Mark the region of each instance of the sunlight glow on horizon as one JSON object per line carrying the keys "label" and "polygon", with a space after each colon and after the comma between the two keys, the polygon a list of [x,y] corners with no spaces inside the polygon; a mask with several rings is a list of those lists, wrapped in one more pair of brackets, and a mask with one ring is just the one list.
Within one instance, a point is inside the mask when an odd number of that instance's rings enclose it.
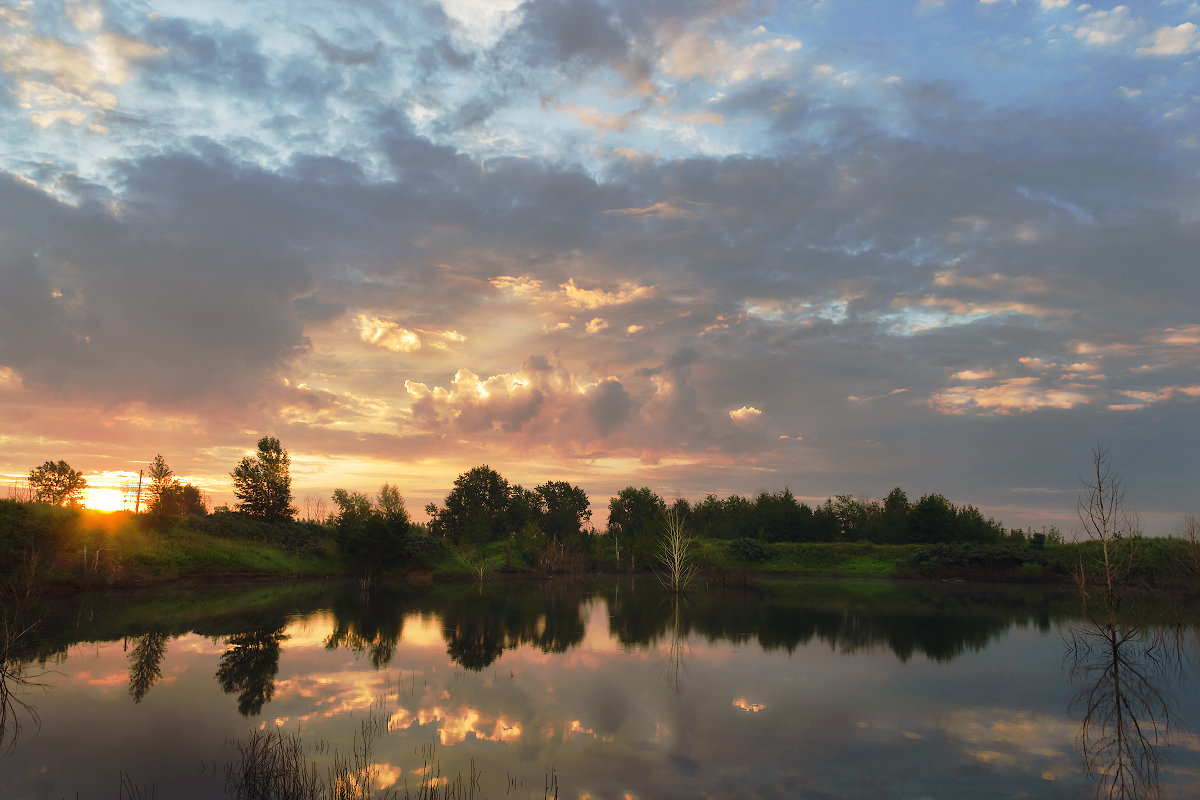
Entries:
{"label": "sunlight glow on horizon", "polygon": [[85,508],[95,511],[108,512],[123,511],[126,507],[123,492],[118,489],[88,486],[83,493],[83,504]]}

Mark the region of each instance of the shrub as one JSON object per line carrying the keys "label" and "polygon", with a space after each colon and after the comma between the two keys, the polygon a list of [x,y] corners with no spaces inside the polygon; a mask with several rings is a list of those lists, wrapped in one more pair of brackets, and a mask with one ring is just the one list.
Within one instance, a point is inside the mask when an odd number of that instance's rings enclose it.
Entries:
{"label": "shrub", "polygon": [[771,555],[771,547],[756,539],[742,537],[732,541],[729,546],[729,551],[732,556],[745,562],[760,562],[768,559]]}

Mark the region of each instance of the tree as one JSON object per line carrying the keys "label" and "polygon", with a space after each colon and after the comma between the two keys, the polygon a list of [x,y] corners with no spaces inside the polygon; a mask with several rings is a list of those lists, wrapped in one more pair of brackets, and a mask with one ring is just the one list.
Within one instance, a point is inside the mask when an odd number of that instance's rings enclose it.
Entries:
{"label": "tree", "polygon": [[954,533],[957,520],[957,509],[944,495],[937,493],[924,495],[909,511],[907,517],[907,543],[937,543],[950,541]]}
{"label": "tree", "polygon": [[542,517],[541,528],[551,542],[558,542],[564,544],[573,544],[581,541],[583,526],[592,517],[588,498],[583,489],[564,481],[550,481],[536,487],[535,491],[540,498],[542,507]]}
{"label": "tree", "polygon": [[665,588],[673,594],[679,594],[687,590],[696,569],[692,540],[687,534],[683,520],[675,507],[666,513],[662,534],[659,541],[657,557],[659,565],[658,576]]}
{"label": "tree", "polygon": [[906,493],[900,488],[896,487],[888,494],[883,503],[882,522],[882,537],[884,542],[903,542],[906,538],[907,516],[910,509]]}
{"label": "tree", "polygon": [[632,555],[635,561],[640,557],[644,564],[650,564],[655,555],[654,546],[657,532],[662,529],[666,516],[666,507],[662,498],[648,488],[625,487],[617,496],[610,499],[609,510],[608,531],[613,537],[619,554],[623,552]]}
{"label": "tree", "polygon": [[290,485],[290,459],[286,450],[282,449],[279,440],[273,437],[263,437],[257,444],[256,457],[244,457],[231,475],[234,482],[234,494],[241,501],[237,505],[238,511],[272,520],[291,520],[297,510],[291,506],[292,496]]}
{"label": "tree", "polygon": [[377,566],[384,568],[394,565],[404,558],[406,542],[410,532],[410,520],[401,495],[396,487],[384,483],[374,506],[366,495],[337,488],[332,495],[339,512],[334,519],[340,545],[350,555],[370,568]]}
{"label": "tree", "polygon": [[1084,481],[1084,490],[1076,504],[1083,538],[1093,543],[1089,555],[1082,557],[1077,567],[1076,580],[1087,608],[1097,594],[1109,631],[1115,629],[1117,614],[1123,601],[1123,590],[1133,568],[1141,535],[1139,519],[1126,502],[1121,478],[1113,468],[1109,449],[1098,446],[1093,450],[1091,471]]}
{"label": "tree", "polygon": [[65,461],[60,460],[56,463],[48,461],[30,471],[28,480],[35,493],[35,501],[70,507],[79,507],[82,503],[82,495],[86,482],[81,473],[72,469]]}
{"label": "tree", "polygon": [[160,515],[177,517],[196,516],[204,516],[208,513],[203,496],[199,488],[191,484],[181,484],[176,480],[163,489],[159,497],[157,506],[150,508],[152,512],[157,511]]}
{"label": "tree", "polygon": [[147,475],[150,480],[148,510],[151,515],[158,517],[204,516],[207,512],[200,490],[192,484],[181,484],[160,453],[151,462]]}
{"label": "tree", "polygon": [[149,491],[150,499],[147,506],[150,512],[161,512],[163,494],[174,482],[174,473],[166,463],[162,455],[157,454],[148,468],[148,477],[150,481]]}
{"label": "tree", "polygon": [[497,472],[486,465],[472,468],[455,479],[454,487],[446,497],[444,509],[438,509],[432,505],[426,509],[431,513],[430,527],[433,532],[452,544],[482,544],[503,538],[508,533],[506,514],[510,501],[509,483]]}

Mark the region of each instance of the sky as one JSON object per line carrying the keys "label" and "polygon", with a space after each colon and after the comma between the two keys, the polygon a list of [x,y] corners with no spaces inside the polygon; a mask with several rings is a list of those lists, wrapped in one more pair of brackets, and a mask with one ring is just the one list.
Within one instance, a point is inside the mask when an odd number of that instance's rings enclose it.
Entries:
{"label": "sky", "polygon": [[290,453],[297,506],[316,509],[336,486],[371,493],[385,482],[398,486],[417,520],[468,468],[485,463],[526,488],[554,479],[583,486],[598,513],[623,486],[648,486],[666,498],[790,491],[812,503],[840,493],[878,499],[899,485],[913,501],[930,491],[976,506],[1010,526],[1057,524],[1069,532],[1093,448],[1105,445],[1147,532],[1169,534],[1197,503],[1200,404],[1200,5],[1185,1],[1117,5],[1023,0],[921,2],[701,0],[573,0],[313,3],[10,1],[0,4],[0,468],[10,484],[44,461],[64,459],[89,478],[92,505],[119,504],[119,489],[157,454],[219,504],[233,500],[230,472],[261,436],[276,436]]}

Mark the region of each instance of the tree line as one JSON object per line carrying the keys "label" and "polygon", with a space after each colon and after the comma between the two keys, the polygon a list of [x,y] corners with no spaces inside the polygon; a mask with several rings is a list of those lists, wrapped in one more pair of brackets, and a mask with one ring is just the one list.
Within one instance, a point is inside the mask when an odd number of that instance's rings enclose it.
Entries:
{"label": "tree line", "polygon": [[[960,543],[993,544],[1025,534],[1007,529],[972,505],[955,505],[942,494],[930,493],[911,503],[903,489],[895,488],[881,501],[839,495],[815,506],[798,500],[787,487],[781,492],[719,498],[711,494],[694,504],[682,497],[669,503],[649,488],[628,486],[609,500],[607,525],[599,531],[592,527],[589,497],[582,488],[565,481],[548,481],[529,489],[511,482],[485,464],[460,474],[442,504],[427,505],[428,525],[414,525],[398,488],[385,483],[375,497],[338,487],[331,495],[336,512],[317,522],[333,530],[345,552],[382,567],[402,560],[416,548],[429,547],[428,539],[462,549],[477,549],[505,541],[518,556],[532,564],[548,550],[565,554],[601,554],[622,563],[650,565],[669,515],[697,539],[737,540],[745,550],[749,542],[870,542],[903,544]],[[291,489],[290,457],[277,438],[264,435],[258,442],[255,455],[243,457],[230,474],[237,503],[231,511],[270,522],[292,522],[297,516]],[[147,510],[152,518],[202,517],[207,514],[199,488],[181,483],[161,455],[156,455],[148,471]],[[86,481],[64,462],[47,462],[31,471],[28,480],[39,501],[78,506]],[[1053,527],[1048,534],[1030,534],[1037,545],[1060,537]]]}

